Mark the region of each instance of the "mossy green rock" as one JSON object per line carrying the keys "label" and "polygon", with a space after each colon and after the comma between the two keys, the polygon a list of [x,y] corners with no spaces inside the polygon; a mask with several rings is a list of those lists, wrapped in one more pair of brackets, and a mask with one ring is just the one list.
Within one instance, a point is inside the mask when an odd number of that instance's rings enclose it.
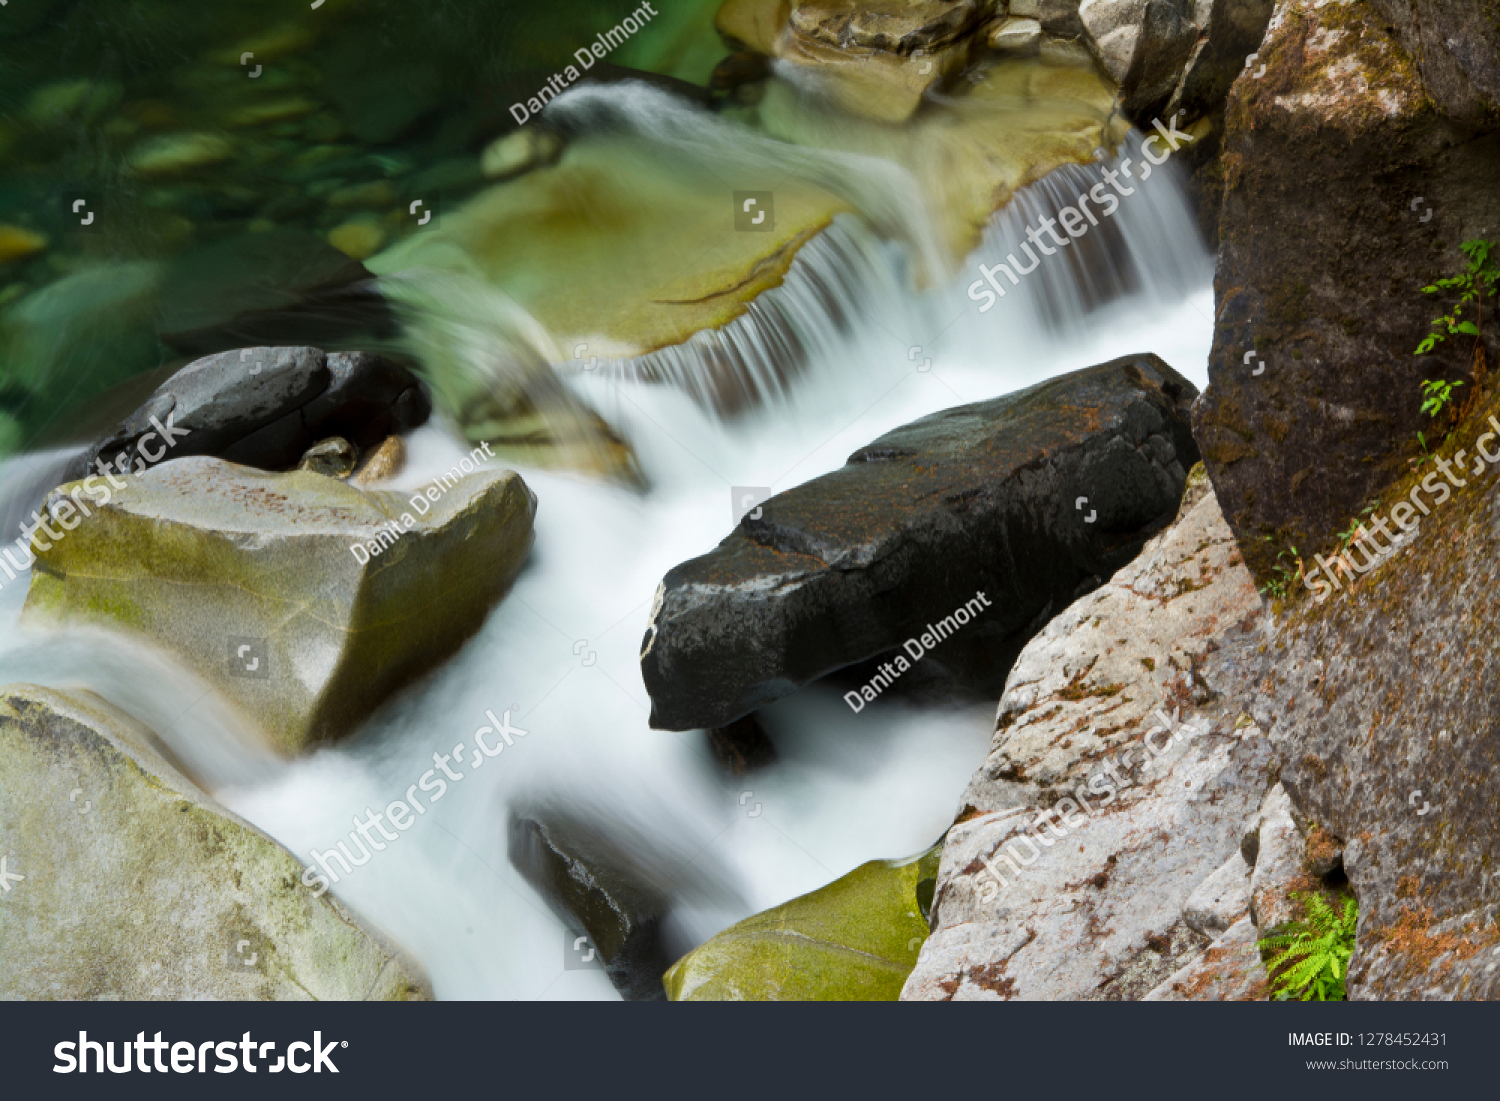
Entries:
{"label": "mossy green rock", "polygon": [[48,509],[59,510],[65,494],[92,510],[86,518],[63,514],[52,526],[75,525],[47,548],[33,543],[38,559],[22,618],[29,623],[88,624],[132,632],[176,655],[244,709],[284,753],[348,733],[391,693],[445,659],[477,628],[516,575],[531,546],[536,500],[517,473],[501,470],[442,477],[426,495],[364,490],[313,472],[268,473],[206,457],[188,457],[122,479],[105,504],[92,504],[81,486],[108,489],[99,477],[61,488],[49,498]]}
{"label": "mossy green rock", "polygon": [[76,999],[403,1000],[431,998],[422,969],[370,934],[330,894],[319,897],[302,883],[303,867],[289,851],[203,794],[173,766],[152,733],[90,693],[12,685],[0,690],[0,824],[8,880],[0,917],[0,1000]]}
{"label": "mossy green rock", "polygon": [[907,861],[871,861],[818,890],[751,917],[723,931],[677,962],[663,977],[670,1000],[896,1000],[929,932],[919,899],[919,884],[936,876],[940,846]]}

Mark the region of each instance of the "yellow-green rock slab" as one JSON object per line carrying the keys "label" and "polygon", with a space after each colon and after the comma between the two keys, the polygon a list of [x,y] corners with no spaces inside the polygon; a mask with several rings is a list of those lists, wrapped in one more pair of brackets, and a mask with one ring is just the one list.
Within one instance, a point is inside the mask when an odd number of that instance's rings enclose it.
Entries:
{"label": "yellow-green rock slab", "polygon": [[55,512],[64,494],[92,511],[86,518],[70,513],[52,521],[53,530],[75,524],[48,548],[32,543],[38,557],[22,618],[28,624],[90,624],[134,633],[175,655],[248,713],[282,752],[296,753],[314,742],[347,734],[391,693],[451,655],[479,626],[519,570],[531,546],[536,500],[517,473],[501,469],[439,479],[420,508],[408,493],[363,490],[309,471],[273,474],[199,456],[177,460],[127,478],[102,506],[86,494],[110,491],[101,478],[61,488],[48,501]]}
{"label": "yellow-green rock slab", "polygon": [[1114,145],[1128,130],[1128,123],[1111,119],[1115,89],[1091,66],[1059,64],[1036,58],[1010,58],[986,66],[979,81],[959,80],[955,89],[899,127],[859,118],[830,115],[779,81],[771,81],[755,116],[768,135],[804,146],[879,156],[895,161],[911,171],[935,213],[943,241],[952,256],[959,259],[972,251],[992,214],[1007,204],[1017,190],[1064,164],[1090,162],[1100,144]]}
{"label": "yellow-green rock slab", "polygon": [[197,790],[168,760],[150,732],[91,693],[12,685],[0,690],[0,831],[8,889],[0,902],[0,1000],[87,999],[402,1000],[431,998],[428,982],[420,967],[366,931],[333,897],[302,885],[303,867],[292,853]]}
{"label": "yellow-green rock slab", "polygon": [[918,883],[936,875],[940,846],[907,861],[870,861],[823,888],[746,919],[715,936],[677,962],[663,978],[670,1000],[896,1000],[929,932],[918,902]]}
{"label": "yellow-green rock slab", "polygon": [[559,163],[492,187],[444,217],[438,229],[420,232],[366,262],[379,275],[420,267],[477,275],[498,287],[541,322],[568,356],[582,343],[581,357],[636,355],[681,342],[702,329],[720,327],[742,314],[759,294],[779,284],[799,248],[849,206],[834,195],[788,178],[776,184],[771,231],[735,229],[733,192],[769,186],[717,176],[630,141],[601,139],[571,144]]}

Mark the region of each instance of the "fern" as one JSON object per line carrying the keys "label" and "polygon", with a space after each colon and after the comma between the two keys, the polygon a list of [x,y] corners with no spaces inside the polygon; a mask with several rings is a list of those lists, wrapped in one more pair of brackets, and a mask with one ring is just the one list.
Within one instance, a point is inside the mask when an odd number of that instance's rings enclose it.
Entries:
{"label": "fern", "polygon": [[1289,931],[1261,939],[1258,946],[1263,950],[1281,950],[1265,963],[1273,979],[1273,992],[1277,1000],[1325,1001],[1346,999],[1345,980],[1349,960],[1355,945],[1357,905],[1353,899],[1346,900],[1341,917],[1321,894],[1307,892],[1297,894],[1305,903],[1306,920],[1294,922]]}

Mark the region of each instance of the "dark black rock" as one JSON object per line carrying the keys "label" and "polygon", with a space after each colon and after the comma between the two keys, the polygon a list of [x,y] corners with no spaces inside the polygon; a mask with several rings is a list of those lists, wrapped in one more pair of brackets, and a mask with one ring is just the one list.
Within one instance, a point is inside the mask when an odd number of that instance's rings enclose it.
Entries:
{"label": "dark black rock", "polygon": [[732,776],[741,776],[775,762],[777,758],[776,748],[753,713],[741,717],[726,725],[708,731],[710,747],[720,767]]}
{"label": "dark black rock", "polygon": [[1195,387],[1154,355],[1138,355],[1065,375],[1006,397],[945,411],[894,431],[853,454],[844,468],[769,499],[713,551],[668,572],[643,643],[642,670],[653,703],[652,726],[668,729],[718,728],[837,669],[892,651],[984,593],[988,606],[931,650],[924,662],[937,662],[960,682],[996,696],[1015,656],[1028,639],[1072,600],[1102,583],[1175,515],[1189,469],[1198,457],[1187,423]]}
{"label": "dark black rock", "polygon": [[[125,452],[152,462],[192,455],[209,455],[264,469],[285,469],[294,466],[310,446],[333,435],[343,437],[361,449],[376,445],[388,435],[408,431],[425,422],[432,406],[418,378],[402,366],[370,353],[326,353],[312,347],[266,347],[223,352],[193,362],[170,377],[132,413],[76,460],[68,473],[75,479],[95,470],[95,459],[110,465]],[[162,451],[163,428],[173,436],[172,447]]]}
{"label": "dark black rock", "polygon": [[664,943],[662,925],[669,903],[666,893],[652,885],[650,874],[597,828],[583,824],[555,810],[513,814],[509,825],[508,859],[572,931],[587,934],[612,983],[626,1000],[666,1000],[661,977],[673,962]]}
{"label": "dark black rock", "polygon": [[1125,115],[1148,131],[1154,120],[1160,117],[1174,90],[1199,37],[1199,28],[1189,20],[1193,12],[1187,0],[1147,0],[1139,37],[1128,69],[1121,85],[1122,105]]}

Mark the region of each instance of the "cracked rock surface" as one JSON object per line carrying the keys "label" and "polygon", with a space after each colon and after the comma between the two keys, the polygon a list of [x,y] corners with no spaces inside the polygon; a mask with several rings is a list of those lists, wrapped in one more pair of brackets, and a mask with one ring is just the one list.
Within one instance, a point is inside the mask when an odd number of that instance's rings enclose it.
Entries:
{"label": "cracked rock surface", "polygon": [[1269,742],[1237,705],[1261,667],[1262,604],[1200,468],[1194,472],[1177,521],[1104,586],[1057,616],[1023,651],[1006,683],[991,752],[970,783],[944,848],[932,912],[933,931],[902,994],[905,999],[1131,999],[1143,997],[1200,954],[1209,941],[1183,917],[1201,887],[1238,854],[1246,826],[1268,786]]}

